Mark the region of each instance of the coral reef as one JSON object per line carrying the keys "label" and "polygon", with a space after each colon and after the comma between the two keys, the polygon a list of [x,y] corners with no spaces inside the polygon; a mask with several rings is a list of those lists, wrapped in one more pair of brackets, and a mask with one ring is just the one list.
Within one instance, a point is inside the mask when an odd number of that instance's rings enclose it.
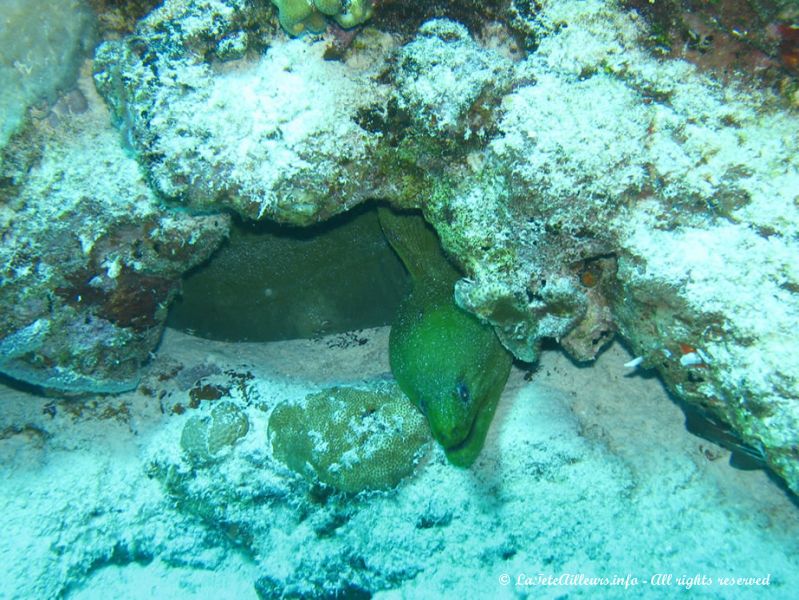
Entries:
{"label": "coral reef", "polygon": [[119,144],[117,133],[108,123],[108,114],[90,88],[85,88],[87,105],[83,112],[40,123],[37,129],[27,132],[29,146],[9,145],[4,166],[3,192],[12,198],[0,206],[3,240],[0,250],[2,277],[0,287],[0,370],[8,375],[44,388],[64,392],[117,392],[135,387],[140,377],[140,369],[160,337],[167,306],[178,288],[180,275],[207,258],[224,237],[228,226],[227,216],[175,214],[163,208],[143,180],[136,163]]}
{"label": "coral reef", "polygon": [[351,28],[363,23],[371,17],[373,9],[373,0],[272,0],[273,4],[278,8],[280,24],[288,34],[295,36],[305,31],[318,32],[324,31],[327,25],[325,17],[333,18],[342,28]]}
{"label": "coral reef", "polygon": [[[41,24],[29,81],[25,64],[0,64],[3,128],[0,152],[0,373],[40,389],[0,381],[0,554],[5,560],[0,596],[28,598],[125,597],[157,588],[161,597],[314,598],[535,596],[531,586],[500,587],[502,574],[628,573],[643,582],[666,566],[675,573],[767,577],[775,596],[789,597],[799,581],[796,501],[765,472],[730,470],[726,447],[748,454],[799,491],[799,116],[785,80],[795,81],[794,0],[657,1],[577,0],[378,0],[365,26],[291,38],[280,27],[322,29],[321,16],[372,3],[248,0],[165,0],[143,17],[152,0],[93,0],[106,40],[72,86],[86,17],[79,4],[10,1],[8,16]],[[320,282],[374,287],[368,300],[390,306],[374,280],[390,243],[405,264],[414,284],[393,326],[320,337],[329,327],[319,315],[286,325],[292,340],[245,344],[253,315],[242,310],[234,333],[218,324],[222,342],[163,327],[185,277],[187,302],[207,289],[200,266],[226,291],[213,290],[217,303],[243,293],[256,307],[295,286],[317,307],[332,299]],[[292,245],[263,235],[315,236],[316,251],[298,244],[303,263],[283,264]],[[696,598],[745,597],[744,587],[696,585]],[[596,587],[574,585],[551,591],[574,598],[596,597]],[[377,268],[343,257],[344,248],[372,254]],[[382,212],[385,238],[376,242],[375,205]],[[623,584],[605,588],[608,597],[630,597]],[[684,26],[700,36],[678,48]],[[215,314],[198,309],[186,329]],[[748,14],[752,30],[733,33]],[[354,215],[353,229],[333,227]],[[748,64],[759,77],[736,73]]]}
{"label": "coral reef", "polygon": [[300,404],[283,403],[274,408],[269,421],[269,435],[275,457],[300,474],[344,492],[355,494],[363,491],[395,488],[401,480],[411,474],[424,453],[429,437],[429,432],[421,415],[413,407],[394,383],[376,383],[370,388],[335,387],[310,395]]}
{"label": "coral reef", "polygon": [[249,423],[246,415],[233,403],[225,401],[214,405],[208,416],[192,416],[185,424],[180,440],[181,447],[192,463],[201,464],[216,460],[224,450],[233,446],[238,440],[246,435],[249,429]]}
{"label": "coral reef", "polygon": [[[168,3],[141,21],[135,37],[107,43],[98,48],[95,64],[97,86],[124,127],[158,193],[206,211],[227,206],[252,219],[268,218],[305,226],[346,210],[375,193],[374,171],[368,159],[379,139],[357,126],[355,117],[366,102],[381,96],[386,88],[373,81],[386,60],[385,52],[391,39],[380,35],[374,41],[376,51],[355,65],[323,60],[326,44],[299,40],[273,44],[261,60],[242,62],[220,73],[205,59],[208,54],[220,54],[223,42],[245,36],[241,23],[257,18],[248,2],[237,0],[196,20],[194,3]],[[260,40],[244,38],[238,57]],[[214,40],[196,39],[207,30],[214,30]],[[163,28],[175,33],[164,38]]]}
{"label": "coral reef", "polygon": [[486,135],[480,128],[485,124],[474,118],[471,123],[463,116],[479,107],[487,112],[491,106],[481,106],[489,95],[498,96],[510,83],[511,63],[499,54],[483,49],[472,41],[465,27],[452,21],[439,19],[426,22],[421,26],[415,39],[400,50],[395,75],[397,108],[407,114],[415,127],[415,132],[433,137],[445,135],[449,139],[462,137],[468,139],[474,135]]}

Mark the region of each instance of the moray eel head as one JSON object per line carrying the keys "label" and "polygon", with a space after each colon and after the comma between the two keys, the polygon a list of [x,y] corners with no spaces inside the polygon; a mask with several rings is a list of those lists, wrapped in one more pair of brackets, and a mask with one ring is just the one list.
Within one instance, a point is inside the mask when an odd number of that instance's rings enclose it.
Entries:
{"label": "moray eel head", "polygon": [[458,466],[469,467],[481,450],[499,398],[508,376],[511,364],[510,355],[501,345],[492,329],[458,307],[448,298],[436,297],[417,288],[403,303],[390,333],[390,359],[392,371],[400,386],[427,419],[433,436],[444,449],[450,462]]}

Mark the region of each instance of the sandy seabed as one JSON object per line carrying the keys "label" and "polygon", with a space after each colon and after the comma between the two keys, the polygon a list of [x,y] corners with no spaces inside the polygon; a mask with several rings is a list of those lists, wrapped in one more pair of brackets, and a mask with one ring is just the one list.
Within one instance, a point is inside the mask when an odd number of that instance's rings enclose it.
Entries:
{"label": "sandy seabed", "polygon": [[[239,514],[231,505],[224,514],[238,516],[223,524],[199,517],[168,492],[148,467],[154,457],[176,452],[183,423],[211,400],[191,400],[191,391],[216,380],[247,381],[256,408],[250,407],[250,431],[236,452],[252,462],[270,454],[265,429],[270,408],[281,401],[299,398],[321,386],[389,377],[386,327],[311,340],[256,344],[212,342],[169,330],[139,390],[115,397],[66,400],[45,397],[8,385],[0,387],[0,553],[2,598],[238,598],[257,598],[254,582],[265,576],[276,587],[347,577],[380,598],[434,598],[469,595],[474,598],[674,597],[679,588],[691,587],[698,598],[790,598],[799,585],[799,504],[763,471],[740,471],[728,465],[729,451],[685,431],[683,415],[655,378],[622,366],[632,358],[618,343],[611,346],[590,366],[577,366],[558,350],[545,351],[533,370],[514,367],[484,451],[473,469],[465,471],[450,466],[434,445],[415,473],[396,490],[345,500],[345,516],[321,536],[319,522],[330,517],[330,507],[313,507],[304,497],[275,497]],[[219,468],[208,488],[207,502],[214,503],[228,473],[231,487],[244,470]],[[229,532],[232,522],[255,533],[245,544]],[[264,476],[273,488],[280,475],[265,458]]]}

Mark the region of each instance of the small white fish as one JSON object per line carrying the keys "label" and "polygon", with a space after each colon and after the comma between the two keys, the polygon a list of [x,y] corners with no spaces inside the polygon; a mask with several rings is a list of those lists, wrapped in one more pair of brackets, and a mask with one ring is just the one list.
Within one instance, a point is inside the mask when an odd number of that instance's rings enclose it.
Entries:
{"label": "small white fish", "polygon": [[622,365],[626,368],[634,369],[641,365],[644,361],[644,357],[643,356],[639,356],[635,358]]}
{"label": "small white fish", "polygon": [[701,357],[698,353],[694,351],[685,354],[680,357],[680,364],[685,367],[703,365],[704,363]]}

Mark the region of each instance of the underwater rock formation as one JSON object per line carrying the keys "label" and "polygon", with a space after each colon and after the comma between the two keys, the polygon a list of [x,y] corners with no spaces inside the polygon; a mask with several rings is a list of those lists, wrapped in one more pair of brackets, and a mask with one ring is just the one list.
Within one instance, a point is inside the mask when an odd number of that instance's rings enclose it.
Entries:
{"label": "underwater rock formation", "polygon": [[646,43],[657,53],[666,56],[684,58],[701,68],[759,77],[768,84],[791,87],[790,92],[796,92],[796,82],[782,76],[781,70],[794,68],[784,54],[784,28],[791,26],[799,14],[799,6],[791,0],[725,0],[709,3],[698,0],[664,0],[658,3],[645,0],[625,0],[624,5],[635,9],[644,16],[650,25]]}
{"label": "underwater rock formation", "polygon": [[133,144],[154,188],[161,194],[192,207],[207,210],[228,207],[251,219],[267,218],[305,226],[346,210],[375,194],[374,170],[369,160],[379,139],[358,126],[354,119],[365,103],[383,95],[388,87],[374,82],[385,61],[390,37],[377,36],[374,53],[363,55],[357,65],[322,60],[326,44],[276,40],[260,59],[229,62],[224,69],[210,61],[243,58],[248,51],[272,41],[244,30],[258,14],[250,1],[234,0],[207,12],[200,2],[168,2],[141,22],[134,36],[101,45],[95,58],[95,82]]}
{"label": "underwater rock formation", "polygon": [[87,0],[88,3],[97,14],[99,32],[104,38],[110,34],[121,35],[130,33],[135,27],[137,21],[162,2],[162,0]]}
{"label": "underwater rock formation", "polygon": [[[608,292],[614,321],[646,366],[657,368],[667,386],[681,398],[706,408],[732,426],[746,443],[764,452],[768,462],[796,490],[799,485],[796,448],[799,437],[799,364],[787,348],[793,345],[791,332],[798,321],[797,294],[797,246],[799,167],[797,148],[799,125],[796,116],[779,110],[778,100],[732,83],[723,88],[678,60],[663,65],[634,52],[634,21],[628,17],[603,30],[626,34],[624,53],[610,52],[614,47],[606,42],[604,58],[592,51],[575,57],[574,67],[614,73],[612,85],[631,89],[646,117],[636,128],[646,152],[624,165],[637,165],[645,177],[625,195],[607,197],[626,202],[607,223],[619,269]],[[594,42],[602,42],[601,22],[583,6],[569,16],[575,27],[547,39],[557,47],[557,37],[583,29],[591,32]],[[634,124],[637,112],[617,104],[618,132]],[[609,186],[611,178],[595,177],[602,172],[599,164],[582,165],[594,175],[591,185]],[[609,204],[596,191],[590,204],[606,210]],[[563,53],[544,50],[541,56],[558,56],[559,65],[570,64]],[[570,156],[580,158],[577,147],[569,146]],[[614,138],[612,148],[618,148],[625,138]],[[627,172],[618,168],[610,174]]]}
{"label": "underwater rock formation", "polygon": [[41,122],[18,147],[12,143],[7,154],[17,159],[4,162],[4,193],[13,196],[0,207],[3,241],[0,250],[2,281],[0,285],[0,372],[43,388],[68,393],[115,393],[135,387],[140,377],[140,369],[159,340],[169,303],[179,287],[179,278],[184,272],[206,259],[227,233],[229,218],[224,215],[193,215],[176,213],[162,207],[142,178],[137,163],[123,149],[99,98],[88,88],[83,112]]}
{"label": "underwater rock formation", "polygon": [[[448,18],[429,21],[411,39],[365,27],[338,60],[327,60],[328,38],[289,38],[276,26],[270,3],[241,0],[168,0],[140,23],[134,35],[102,45],[95,54],[95,81],[153,189],[174,208],[158,207],[157,225],[170,218],[201,250],[148,275],[146,294],[113,266],[118,246],[92,261],[117,279],[91,269],[75,283],[52,284],[58,318],[42,319],[49,308],[22,301],[34,284],[25,282],[12,294],[5,285],[4,355],[28,356],[28,346],[45,347],[39,338],[46,322],[52,335],[64,336],[69,326],[88,327],[84,314],[57,307],[92,304],[93,314],[123,324],[106,335],[113,359],[136,354],[124,369],[101,368],[108,378],[129,381],[145,348],[154,346],[172,279],[210,253],[226,225],[219,216],[229,209],[247,217],[308,226],[373,198],[421,211],[464,276],[454,285],[458,305],[493,326],[503,345],[520,360],[535,361],[543,338],[554,338],[578,361],[592,360],[617,330],[642,359],[636,364],[657,370],[673,393],[725,420],[746,443],[763,452],[769,465],[799,492],[799,372],[795,336],[799,282],[796,264],[799,211],[795,190],[799,189],[799,121],[780,98],[732,76],[724,85],[687,62],[653,57],[644,19],[609,0],[514,0],[504,21],[471,32]],[[65,353],[47,350],[37,369],[70,369],[75,355],[93,356],[74,347]],[[38,381],[40,371],[29,372],[5,362],[2,370],[23,380]],[[107,279],[124,282],[125,294],[93,294]],[[134,305],[156,307],[136,316],[119,310]],[[33,217],[53,222],[38,204]],[[110,210],[111,200],[102,200],[97,211]],[[23,277],[30,260],[15,265]],[[71,387],[94,389],[81,379]],[[529,53],[519,55],[519,38]],[[148,329],[134,334],[133,323]]]}
{"label": "underwater rock formation", "polygon": [[42,100],[54,101],[58,91],[69,89],[74,82],[81,60],[90,50],[92,43],[91,29],[93,24],[91,12],[82,0],[64,0],[56,4],[41,0],[5,0],[2,7],[2,24],[0,28],[0,150],[22,124],[30,106]]}
{"label": "underwater rock formation", "polygon": [[464,118],[473,107],[484,102],[486,97],[497,96],[510,84],[511,62],[500,55],[487,50],[474,43],[465,27],[453,21],[439,19],[429,21],[421,26],[416,37],[399,51],[394,76],[396,105],[398,110],[408,115],[414,126],[414,133],[431,136],[445,136],[450,140],[478,135],[484,123],[479,121],[479,114],[471,120]]}
{"label": "underwater rock formation", "polygon": [[[430,199],[419,202],[447,248],[469,275],[456,285],[457,302],[496,325],[501,340],[517,357],[533,361],[541,337],[554,337],[579,360],[591,359],[618,326],[639,353],[648,358],[662,348],[667,359],[645,360],[677,395],[704,406],[733,426],[746,443],[764,451],[770,464],[796,488],[797,376],[799,365],[784,352],[797,319],[795,269],[797,210],[797,118],[779,110],[779,101],[749,89],[720,86],[684,62],[659,63],[637,47],[641,23],[603,3],[553,2],[530,24],[541,40],[537,52],[516,67],[528,80],[502,99],[497,133],[479,153],[472,151],[456,178],[448,164],[452,185],[440,174]],[[746,265],[755,247],[762,258],[755,272]],[[713,240],[715,255],[709,253],[705,237]],[[701,354],[710,345],[719,358]],[[763,307],[770,307],[768,318],[759,318]]]}

